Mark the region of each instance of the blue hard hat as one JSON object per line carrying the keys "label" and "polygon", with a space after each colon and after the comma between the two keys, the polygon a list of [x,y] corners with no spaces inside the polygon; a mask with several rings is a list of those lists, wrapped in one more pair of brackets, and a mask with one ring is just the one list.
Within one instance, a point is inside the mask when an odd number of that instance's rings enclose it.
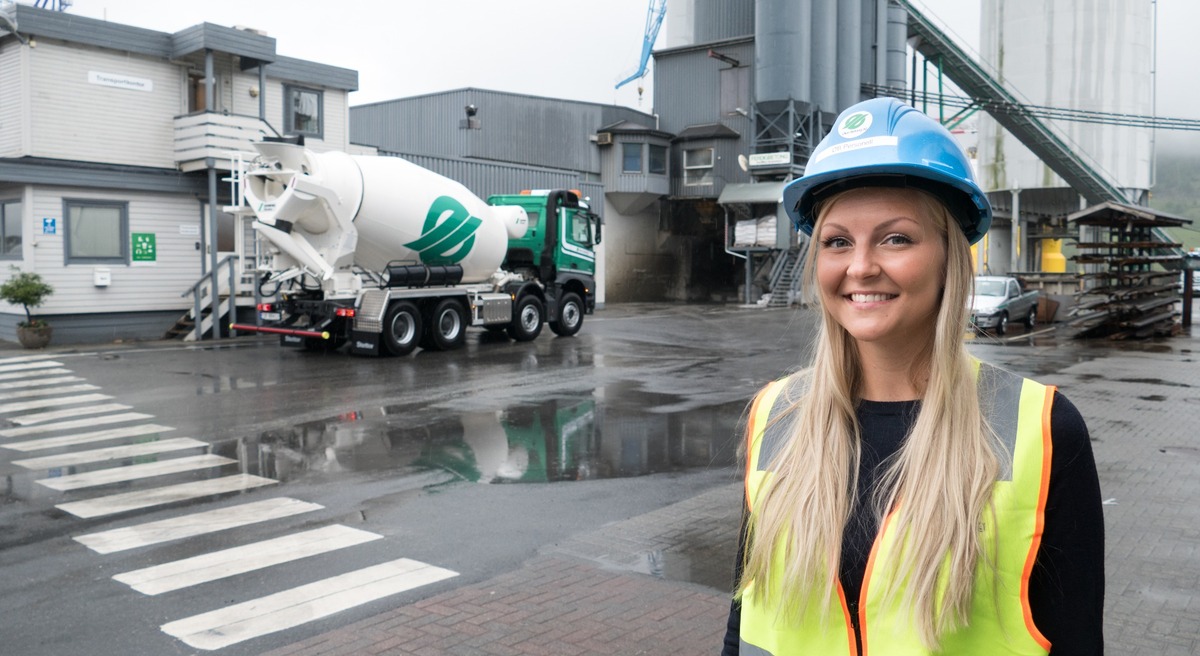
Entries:
{"label": "blue hard hat", "polygon": [[787,185],[783,192],[784,207],[797,229],[811,236],[816,220],[814,209],[817,202],[839,191],[865,186],[908,187],[927,191],[941,200],[956,219],[971,245],[980,240],[990,227],[992,216],[991,205],[975,180],[967,157],[953,136],[939,123],[922,112],[893,98],[877,98],[858,103],[840,114],[833,129],[817,146],[807,164],[805,174]]}

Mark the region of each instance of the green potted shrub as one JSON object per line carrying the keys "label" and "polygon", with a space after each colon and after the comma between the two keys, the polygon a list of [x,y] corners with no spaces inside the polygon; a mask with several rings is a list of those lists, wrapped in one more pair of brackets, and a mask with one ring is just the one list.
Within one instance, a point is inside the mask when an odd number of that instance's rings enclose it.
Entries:
{"label": "green potted shrub", "polygon": [[20,343],[26,348],[44,348],[49,342],[53,331],[48,323],[43,320],[33,318],[30,309],[40,306],[53,291],[52,287],[44,281],[39,274],[32,272],[23,272],[13,265],[13,274],[7,281],[0,285],[0,298],[14,305],[18,304],[23,306],[26,316],[26,320],[18,323],[17,332]]}

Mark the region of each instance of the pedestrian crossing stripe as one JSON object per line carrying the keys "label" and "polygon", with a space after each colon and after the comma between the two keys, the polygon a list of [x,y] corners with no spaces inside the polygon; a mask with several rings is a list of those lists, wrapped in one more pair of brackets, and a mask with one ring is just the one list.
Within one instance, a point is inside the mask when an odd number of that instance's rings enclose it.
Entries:
{"label": "pedestrian crossing stripe", "polygon": [[36,434],[92,427],[98,425],[103,425],[148,419],[152,419],[155,415],[137,412],[121,413],[55,423],[11,429],[0,430],[0,437],[22,437]]}
{"label": "pedestrian crossing stripe", "polygon": [[46,487],[60,491],[66,491],[160,476],[177,473],[214,468],[238,462],[232,459],[210,454],[205,454],[110,468],[63,476],[40,479],[35,482]]}
{"label": "pedestrian crossing stripe", "polygon": [[277,497],[205,511],[73,537],[78,542],[100,554],[113,553],[183,539],[296,515],[323,509],[322,505],[286,497]]}
{"label": "pedestrian crossing stripe", "polygon": [[73,502],[58,504],[57,508],[81,518],[89,518],[115,514],[183,501],[223,494],[244,491],[258,487],[275,484],[276,480],[245,474],[230,476],[130,492]]}
{"label": "pedestrian crossing stripe", "polygon": [[0,381],[24,380],[35,379],[42,376],[53,375],[71,374],[73,371],[63,368],[22,371],[6,373],[0,373]]}
{"label": "pedestrian crossing stripe", "polygon": [[380,599],[457,576],[457,572],[406,558],[401,558],[223,608],[165,624],[160,629],[197,649],[214,650],[293,627]]}
{"label": "pedestrian crossing stripe", "polygon": [[124,438],[158,434],[176,430],[171,427],[151,423],[131,426],[106,429],[70,435],[48,438],[42,438],[6,444],[0,444],[0,448],[26,452],[113,440]]}
{"label": "pedestrian crossing stripe", "polygon": [[57,367],[62,367],[63,363],[49,360],[39,360],[41,361],[24,362],[4,365],[0,365],[0,373],[20,372]]}
{"label": "pedestrian crossing stripe", "polygon": [[208,443],[191,438],[183,437],[132,444],[85,451],[78,451],[11,461],[14,464],[28,469],[39,470],[71,466],[89,463],[123,459],[182,450],[209,447]]}
{"label": "pedestrian crossing stripe", "polygon": [[341,525],[333,525],[209,553],[116,575],[112,577],[144,594],[152,596],[185,588],[361,544],[383,538],[378,534]]}
{"label": "pedestrian crossing stripe", "polygon": [[39,361],[44,361],[49,359],[53,356],[42,354],[30,355],[16,356],[0,359],[0,365],[5,365],[17,363],[23,363]]}
{"label": "pedestrian crossing stripe", "polygon": [[28,425],[83,415],[100,414],[132,409],[127,405],[113,403],[64,409],[7,418],[10,422],[20,425]]}
{"label": "pedestrian crossing stripe", "polygon": [[[65,375],[46,378],[32,378],[8,382],[0,382],[0,390],[22,389],[85,381],[83,377]],[[69,373],[65,369],[62,373]]]}
{"label": "pedestrian crossing stripe", "polygon": [[[35,409],[68,405],[75,405],[111,399],[110,395],[94,393],[88,394],[60,397],[50,397],[27,401],[22,401],[4,404],[0,404],[0,413],[18,412]],[[96,389],[95,386],[88,385],[84,388]],[[44,396],[46,392],[34,393],[33,396],[40,394]],[[28,393],[19,393],[28,397]],[[0,395],[1,399],[8,395]]]}

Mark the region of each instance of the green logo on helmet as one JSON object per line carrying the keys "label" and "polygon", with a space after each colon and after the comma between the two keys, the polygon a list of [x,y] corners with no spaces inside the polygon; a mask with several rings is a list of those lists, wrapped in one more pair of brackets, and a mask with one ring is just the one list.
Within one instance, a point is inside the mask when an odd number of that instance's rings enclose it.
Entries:
{"label": "green logo on helmet", "polygon": [[838,134],[842,137],[848,139],[856,137],[862,134],[868,130],[872,123],[873,117],[869,112],[861,111],[847,116],[841,123],[838,128]]}
{"label": "green logo on helmet", "polygon": [[472,249],[476,232],[482,222],[479,218],[473,216],[461,203],[449,196],[440,196],[430,206],[422,230],[421,237],[404,245],[408,248],[418,252],[423,263],[436,265],[453,264],[460,262]]}

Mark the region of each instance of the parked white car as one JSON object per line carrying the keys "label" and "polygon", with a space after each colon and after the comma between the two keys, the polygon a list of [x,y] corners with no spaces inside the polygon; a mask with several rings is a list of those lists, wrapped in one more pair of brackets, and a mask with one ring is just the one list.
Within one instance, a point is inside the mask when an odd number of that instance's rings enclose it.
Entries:
{"label": "parked white car", "polygon": [[970,298],[971,323],[978,330],[993,329],[997,335],[1005,334],[1010,320],[1021,320],[1029,329],[1036,325],[1039,295],[1039,290],[1024,291],[1016,278],[1004,276],[976,276],[975,281],[975,294]]}

